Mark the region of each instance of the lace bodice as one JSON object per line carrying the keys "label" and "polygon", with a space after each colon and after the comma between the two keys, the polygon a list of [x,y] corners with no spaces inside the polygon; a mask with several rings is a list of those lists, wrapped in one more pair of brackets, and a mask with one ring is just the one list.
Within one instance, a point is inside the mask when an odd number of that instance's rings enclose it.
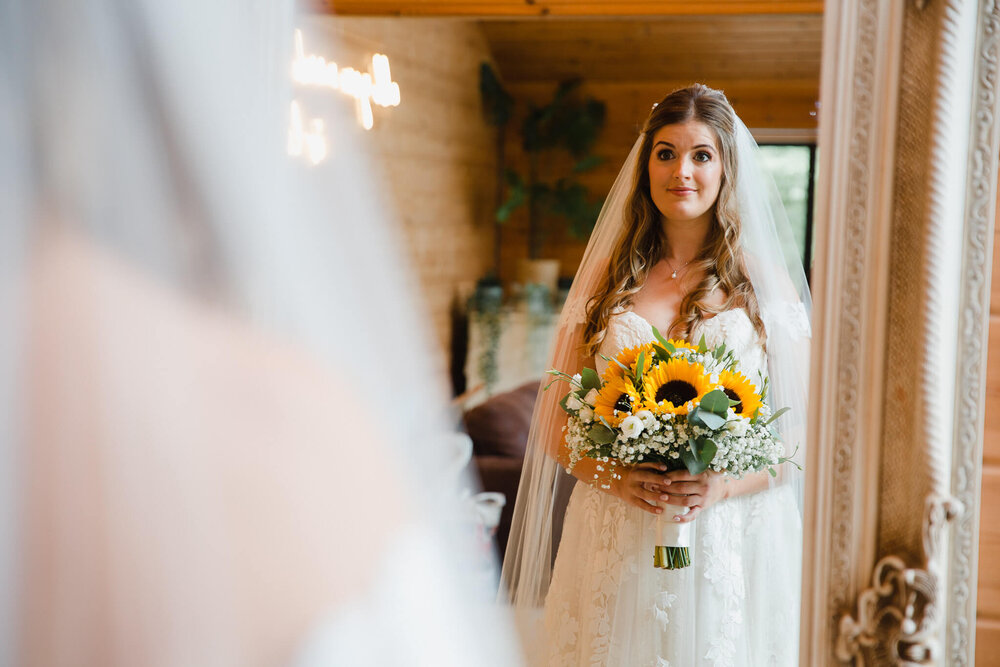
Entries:
{"label": "lace bodice", "polygon": [[[788,485],[753,494],[739,495],[708,507],[693,524],[692,567],[671,571],[653,569],[651,561],[658,518],[590,485],[577,483],[570,498],[545,607],[546,646],[532,663],[552,667],[759,667],[763,665],[791,667],[797,663],[797,610],[802,525]],[[733,308],[699,324],[692,333],[696,342],[703,334],[709,346],[725,343],[736,352],[743,373],[752,381],[759,381],[758,371],[766,371],[767,361],[758,336],[745,310]],[[628,310],[612,316],[600,353],[608,356],[655,339],[650,323],[640,316]],[[608,364],[598,355],[596,369],[602,373]]]}
{"label": "lace bodice", "polygon": [[[692,337],[695,343],[703,334],[709,347],[724,343],[735,352],[744,375],[757,385],[761,373],[766,374],[766,357],[755,329],[745,309],[737,308],[720,313],[696,325]],[[596,362],[596,370],[602,375],[608,364],[600,355],[613,357],[623,349],[655,341],[652,325],[639,315],[631,311],[624,311],[615,315],[611,319]]]}

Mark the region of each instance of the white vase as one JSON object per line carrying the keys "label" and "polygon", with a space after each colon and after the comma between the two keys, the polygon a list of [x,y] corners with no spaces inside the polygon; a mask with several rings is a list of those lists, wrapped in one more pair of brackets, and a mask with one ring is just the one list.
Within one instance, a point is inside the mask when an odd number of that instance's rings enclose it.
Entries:
{"label": "white vase", "polygon": [[545,286],[550,290],[550,294],[554,296],[557,290],[559,271],[559,260],[553,259],[520,259],[518,265],[517,280],[521,285],[534,284],[540,284]]}

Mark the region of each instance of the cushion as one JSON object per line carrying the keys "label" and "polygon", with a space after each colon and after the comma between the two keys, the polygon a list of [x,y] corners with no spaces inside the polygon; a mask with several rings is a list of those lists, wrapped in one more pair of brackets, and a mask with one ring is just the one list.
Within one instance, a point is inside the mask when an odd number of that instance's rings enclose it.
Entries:
{"label": "cushion", "polygon": [[494,396],[465,413],[464,419],[466,429],[473,442],[474,455],[491,456],[524,457],[533,409],[539,387],[541,381],[532,381],[514,389]]}

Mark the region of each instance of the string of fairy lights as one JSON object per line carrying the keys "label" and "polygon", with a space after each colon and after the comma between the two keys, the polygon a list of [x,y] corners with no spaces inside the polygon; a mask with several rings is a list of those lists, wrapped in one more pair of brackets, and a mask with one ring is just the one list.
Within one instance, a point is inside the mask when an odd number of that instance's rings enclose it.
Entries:
{"label": "string of fairy lights", "polygon": [[[376,53],[372,56],[369,71],[363,72],[350,67],[341,67],[321,55],[306,52],[302,30],[296,30],[294,36],[294,56],[291,69],[292,82],[299,88],[332,91],[353,98],[356,104],[356,113],[359,124],[366,130],[371,130],[374,125],[373,105],[386,108],[398,106],[400,102],[400,89],[398,83],[392,81],[389,59],[385,55]],[[291,103],[288,136],[288,155],[305,159],[310,164],[315,165],[325,160],[329,153],[329,143],[323,118],[309,115],[300,99],[293,99]]]}

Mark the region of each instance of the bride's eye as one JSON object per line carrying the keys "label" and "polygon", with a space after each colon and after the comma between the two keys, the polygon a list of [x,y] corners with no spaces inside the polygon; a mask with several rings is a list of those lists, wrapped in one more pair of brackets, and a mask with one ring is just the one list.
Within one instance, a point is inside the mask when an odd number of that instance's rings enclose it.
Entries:
{"label": "bride's eye", "polygon": [[695,154],[695,160],[701,162],[708,162],[712,160],[712,155],[705,151],[700,151]]}
{"label": "bride's eye", "polygon": [[674,157],[674,155],[672,151],[668,149],[660,149],[656,154],[657,159],[663,161],[661,160],[666,160],[670,159]]}

